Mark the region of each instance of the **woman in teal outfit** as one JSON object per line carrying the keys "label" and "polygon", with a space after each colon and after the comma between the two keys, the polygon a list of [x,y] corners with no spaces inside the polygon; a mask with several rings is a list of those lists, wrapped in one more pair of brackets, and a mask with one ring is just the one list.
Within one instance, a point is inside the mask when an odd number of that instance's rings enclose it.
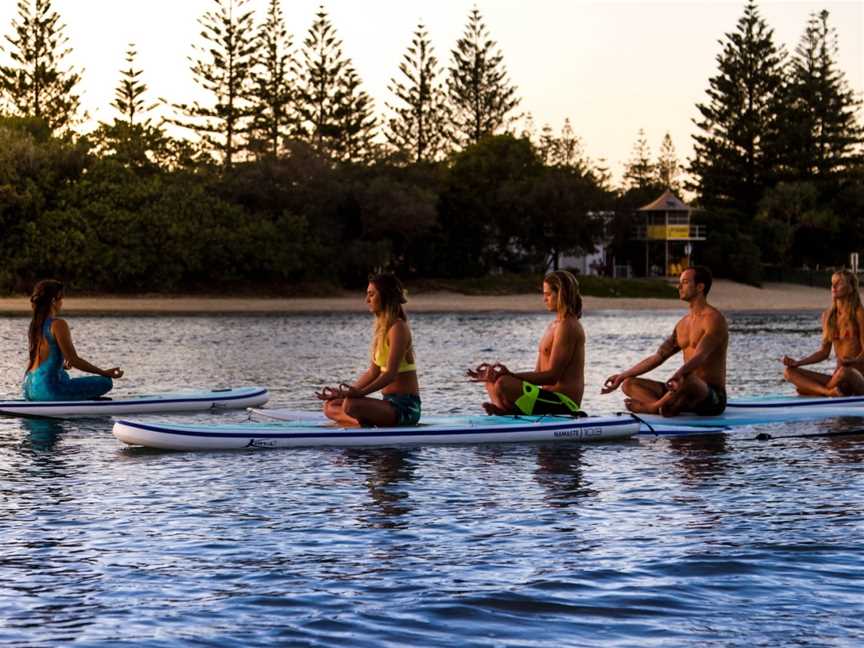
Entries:
{"label": "woman in teal outfit", "polygon": [[[33,315],[29,330],[29,362],[23,385],[23,394],[26,399],[36,401],[89,400],[101,397],[113,388],[113,379],[122,377],[123,372],[119,367],[103,370],[79,357],[73,344],[68,324],[62,319],[57,319],[63,300],[63,283],[53,280],[43,280],[36,284],[30,299]],[[98,375],[72,379],[64,368],[72,368]]]}

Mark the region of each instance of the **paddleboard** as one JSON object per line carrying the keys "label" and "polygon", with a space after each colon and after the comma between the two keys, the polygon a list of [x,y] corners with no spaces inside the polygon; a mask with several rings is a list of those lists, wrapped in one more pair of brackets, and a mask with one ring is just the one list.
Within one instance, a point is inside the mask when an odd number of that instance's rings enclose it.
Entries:
{"label": "paddleboard", "polygon": [[[287,408],[249,408],[250,416],[256,421],[278,421],[297,426],[333,427],[333,422],[320,411],[312,412],[295,410]],[[505,416],[497,417],[469,415],[424,415],[421,419],[421,424],[443,426],[457,424],[469,425],[486,422],[497,421],[532,423],[541,423],[553,421],[569,421],[574,419],[568,416],[547,415],[543,416]],[[658,419],[647,424],[640,424],[639,434],[668,435],[709,434],[724,433],[730,429],[722,424],[693,426],[687,425],[676,420],[656,417]],[[623,412],[619,415],[635,418],[641,422],[642,417]]]}
{"label": "paddleboard", "polygon": [[183,412],[246,408],[264,404],[270,399],[265,387],[242,387],[238,388],[215,389],[208,391],[189,391],[117,397],[107,400],[61,401],[36,401],[16,400],[0,401],[0,414],[60,418],[123,415],[128,414]]}
{"label": "paddleboard", "polygon": [[686,412],[674,417],[665,417],[657,415],[639,414],[638,417],[650,424],[673,424],[685,426],[741,426],[799,420],[811,420],[847,416],[864,416],[864,396],[844,397],[824,397],[769,395],[758,397],[748,397],[730,400],[725,411],[717,416],[700,416]]}
{"label": "paddleboard", "polygon": [[260,423],[248,422],[233,424],[200,425],[165,422],[139,422],[124,420],[116,421],[112,430],[115,437],[127,444],[174,450],[218,450],[253,448],[274,448],[316,446],[375,446],[572,441],[580,442],[624,439],[638,433],[640,423],[629,416],[616,416],[576,418],[571,417],[537,421],[532,417],[484,416],[448,417],[448,423],[422,424],[408,427],[364,428],[325,427],[317,420]]}

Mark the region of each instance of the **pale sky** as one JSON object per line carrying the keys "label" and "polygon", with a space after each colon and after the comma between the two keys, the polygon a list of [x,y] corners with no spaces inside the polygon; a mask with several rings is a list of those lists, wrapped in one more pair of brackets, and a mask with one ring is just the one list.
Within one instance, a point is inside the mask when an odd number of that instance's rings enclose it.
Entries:
{"label": "pale sky", "polygon": [[[465,27],[469,11],[476,4],[504,56],[504,62],[523,102],[519,110],[531,113],[538,131],[547,122],[558,132],[568,116],[591,159],[605,158],[615,178],[620,178],[623,164],[629,159],[640,128],[644,129],[654,156],[666,131],[671,133],[680,161],[691,155],[695,103],[704,101],[709,78],[717,73],[718,40],[733,30],[746,5],[742,0],[678,1],[502,0],[327,0],[324,5],[343,44],[343,54],[352,60],[380,115],[393,99],[387,89],[410,42],[418,21],[424,21],[442,67],[449,65],[450,53]],[[73,50],[67,61],[83,70],[82,103],[94,120],[110,121],[116,115],[110,106],[129,41],[137,44],[139,67],[153,101],[159,96],[176,103],[201,98],[186,61],[199,34],[198,18],[214,4],[211,0],[54,0]],[[794,51],[810,14],[826,8],[839,37],[838,63],[855,92],[864,91],[864,4],[861,0],[820,2],[761,0],[760,12],[774,32],[775,43]],[[296,46],[302,44],[320,0],[282,0],[285,19]],[[0,0],[0,36],[9,35],[18,4],[12,0]],[[251,0],[250,4],[262,18],[268,0]],[[0,51],[0,60],[8,63],[7,55]]]}

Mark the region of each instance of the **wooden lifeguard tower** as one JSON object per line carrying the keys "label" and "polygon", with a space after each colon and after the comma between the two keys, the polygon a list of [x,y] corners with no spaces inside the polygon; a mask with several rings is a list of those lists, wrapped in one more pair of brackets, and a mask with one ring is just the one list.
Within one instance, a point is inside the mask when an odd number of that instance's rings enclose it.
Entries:
{"label": "wooden lifeguard tower", "polygon": [[652,251],[663,258],[663,270],[659,274],[663,276],[677,276],[685,268],[689,266],[693,248],[693,242],[706,240],[705,226],[692,224],[691,217],[694,210],[682,201],[670,190],[666,190],[659,198],[637,210],[637,221],[634,239],[645,242],[645,275],[650,276],[658,274],[651,271],[651,263]]}

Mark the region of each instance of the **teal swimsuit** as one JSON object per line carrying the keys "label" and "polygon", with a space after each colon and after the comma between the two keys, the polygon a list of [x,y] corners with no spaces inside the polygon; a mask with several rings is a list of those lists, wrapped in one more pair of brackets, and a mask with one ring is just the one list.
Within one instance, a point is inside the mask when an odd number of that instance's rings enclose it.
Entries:
{"label": "teal swimsuit", "polygon": [[100,397],[112,389],[113,383],[112,378],[96,375],[72,379],[63,367],[63,355],[51,331],[52,318],[47,318],[43,327],[43,335],[49,346],[49,355],[36,369],[27,371],[23,384],[23,394],[25,399],[35,401],[90,400]]}

